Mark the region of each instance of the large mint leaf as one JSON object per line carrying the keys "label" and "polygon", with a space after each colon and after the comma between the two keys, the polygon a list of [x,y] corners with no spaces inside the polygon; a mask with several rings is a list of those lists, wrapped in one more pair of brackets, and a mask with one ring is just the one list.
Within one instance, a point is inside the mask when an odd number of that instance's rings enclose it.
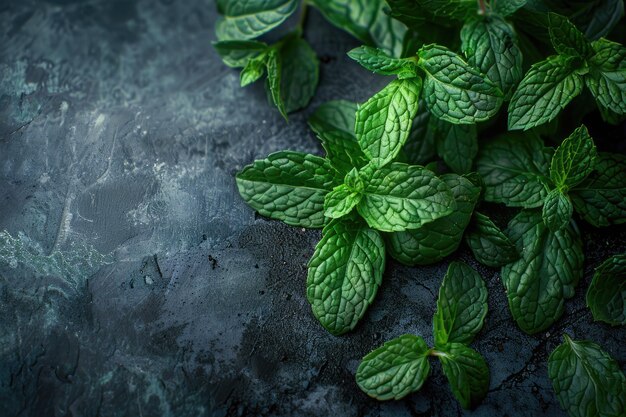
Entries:
{"label": "large mint leaf", "polygon": [[216,24],[216,35],[219,40],[242,40],[255,38],[271,30],[286,20],[296,9],[298,4],[298,0],[241,0],[237,1],[226,1],[220,3],[220,11],[223,16],[219,18]]}
{"label": "large mint leaf", "polygon": [[213,45],[225,64],[234,68],[243,68],[251,59],[256,57],[266,50],[268,46],[266,43],[250,40],[231,40],[227,41],[215,42]]}
{"label": "large mint leaf", "polygon": [[562,55],[586,59],[594,53],[590,43],[585,37],[585,35],[581,32],[565,17],[555,13],[548,13],[549,34],[553,46],[558,53]]}
{"label": "large mint leaf", "polygon": [[548,372],[552,385],[562,407],[572,417],[617,417],[624,416],[626,409],[626,378],[620,369],[619,364],[598,345],[589,341],[573,341],[565,334],[565,342],[556,348],[551,354],[548,360]]}
{"label": "large mint leaf", "polygon": [[464,231],[470,220],[472,212],[480,194],[480,188],[476,186],[467,179],[453,174],[445,174],[440,177],[451,189],[456,203],[456,210],[447,216],[440,218],[417,229],[394,233],[387,235],[388,249],[390,255],[395,259],[407,265],[423,265],[438,262],[455,251],[460,244]]}
{"label": "large mint leaf", "polygon": [[589,61],[589,74],[584,78],[587,86],[600,106],[607,108],[620,115],[626,114],[626,48],[619,44],[605,39],[601,39],[593,43],[593,47],[596,53]]}
{"label": "large mint leaf", "polygon": [[375,73],[383,75],[398,75],[398,79],[417,77],[417,69],[415,60],[404,58],[393,58],[380,49],[366,46],[361,46],[348,52],[348,56],[359,63],[363,67]]}
{"label": "large mint leaf", "polygon": [[407,334],[387,342],[382,346],[365,356],[359,366],[356,373],[356,381],[360,388],[368,395],[379,400],[399,399],[413,392],[419,390],[429,375],[430,369],[428,361],[429,348],[421,337]]}
{"label": "large mint leaf", "polygon": [[454,342],[466,344],[471,343],[476,335],[481,329],[487,313],[487,291],[484,281],[476,271],[462,262],[451,262],[440,288],[437,303],[437,309],[433,319],[434,338],[436,346],[440,346]]}
{"label": "large mint leaf", "polygon": [[480,354],[469,347],[461,343],[451,343],[444,346],[438,347],[436,352],[434,353],[440,360],[444,374],[448,380],[452,392],[463,408],[468,409],[473,408],[484,399],[488,391],[490,378],[489,373],[489,369],[484,359]]}
{"label": "large mint leaf", "polygon": [[587,292],[586,299],[587,306],[591,309],[593,316],[596,321],[602,321],[614,325],[626,325],[626,253],[610,257],[597,268]]}
{"label": "large mint leaf", "polygon": [[596,160],[595,169],[586,180],[571,190],[569,194],[577,213],[586,221],[595,227],[603,227],[615,224],[626,223],[626,156],[622,155],[606,153],[599,153]]}
{"label": "large mint leaf", "polygon": [[550,176],[555,185],[560,189],[566,191],[582,182],[593,170],[597,153],[593,140],[588,133],[587,129],[584,125],[574,130],[575,131],[567,138],[566,138],[556,150],[551,162],[550,172]]}
{"label": "large mint leaf", "polygon": [[544,148],[541,139],[534,135],[521,135],[509,134],[504,137],[499,137],[482,147],[476,163],[477,169],[484,181],[485,191],[484,197],[486,201],[502,203],[512,207],[524,207],[528,208],[541,206],[548,193],[550,184],[549,173],[550,153],[548,149]]}
{"label": "large mint leaf", "polygon": [[422,81],[418,78],[413,79],[394,80],[357,109],[355,130],[358,141],[365,155],[378,167],[383,166],[395,158],[407,139],[413,119],[417,111],[418,101]]}
{"label": "large mint leaf", "polygon": [[382,231],[391,232],[418,228],[439,218],[448,215],[456,209],[456,205],[452,192],[445,182],[436,177],[434,173],[420,166],[413,166],[400,163],[393,163],[385,167],[373,170],[364,180],[366,184],[363,193],[363,197],[356,209],[372,228]]}
{"label": "large mint leaf", "polygon": [[568,196],[557,189],[553,189],[547,196],[542,211],[542,216],[544,224],[553,232],[560,230],[568,224],[573,214],[573,206]]}
{"label": "large mint leaf", "polygon": [[493,223],[489,217],[478,212],[474,212],[470,225],[465,234],[465,239],[475,258],[481,263],[487,266],[494,267],[500,267],[512,262],[519,258],[515,247],[504,233]]}
{"label": "large mint leaf", "polygon": [[438,139],[436,143],[437,152],[447,165],[457,174],[464,174],[471,171],[474,159],[478,152],[477,130],[475,125],[455,125],[433,117],[430,122],[430,128]]}
{"label": "large mint leaf", "polygon": [[583,261],[582,244],[578,231],[571,224],[553,234],[544,224],[539,211],[524,210],[510,221],[507,232],[520,255],[520,259],[502,268],[501,275],[507,294],[512,315],[522,330],[530,334],[539,332],[551,326],[563,313],[565,300],[573,296],[575,287],[582,276],[583,270]]}
{"label": "large mint leaf", "polygon": [[325,195],[333,189],[334,171],[326,159],[311,155],[295,152],[285,151],[272,154],[265,159],[256,161],[242,170],[236,177],[237,185],[242,198],[254,209],[262,215],[275,219],[281,220],[290,225],[313,228],[320,228],[324,226],[323,208]]}
{"label": "large mint leaf", "polygon": [[361,150],[354,133],[355,127],[355,118],[357,107],[356,103],[340,100],[328,102],[318,107],[308,120],[309,125],[316,134],[322,143],[331,164],[340,174],[345,175],[353,168],[361,168],[367,164],[367,159]]}
{"label": "large mint leaf", "polygon": [[479,69],[502,90],[506,99],[510,98],[514,89],[522,78],[522,54],[517,43],[517,37],[512,26],[496,15],[492,15],[467,22],[461,30],[461,49],[468,58],[468,64]]}
{"label": "large mint leaf", "polygon": [[284,95],[282,91],[282,59],[281,55],[277,49],[273,49],[268,52],[266,64],[267,76],[266,88],[272,101],[284,118],[287,119],[287,113],[283,97]]}
{"label": "large mint leaf", "polygon": [[576,71],[579,64],[576,59],[562,56],[552,56],[543,61],[533,64],[522,80],[512,97],[509,106],[508,126],[510,130],[527,129],[546,123],[554,119],[563,108],[575,97],[581,93],[583,84],[583,79]]}
{"label": "large mint leaf", "polygon": [[477,70],[469,65],[458,55],[442,46],[433,44],[422,47],[418,53],[419,58],[418,63],[425,73],[423,96],[427,106],[433,115],[443,120],[456,124],[470,124],[487,120],[496,114],[502,103],[502,93],[498,87]]}
{"label": "large mint leaf", "polygon": [[346,218],[332,221],[324,228],[322,240],[318,244],[308,265],[307,288],[307,297],[312,306],[313,314],[328,331],[335,335],[342,334],[353,329],[362,317],[373,300],[381,283],[385,265],[385,254],[384,241],[378,232],[369,228],[361,221]]}
{"label": "large mint leaf", "polygon": [[281,90],[280,89],[286,112],[290,113],[305,107],[309,102],[315,93],[319,76],[319,63],[316,54],[305,40],[299,37],[292,36],[281,46],[280,51],[282,63]]}

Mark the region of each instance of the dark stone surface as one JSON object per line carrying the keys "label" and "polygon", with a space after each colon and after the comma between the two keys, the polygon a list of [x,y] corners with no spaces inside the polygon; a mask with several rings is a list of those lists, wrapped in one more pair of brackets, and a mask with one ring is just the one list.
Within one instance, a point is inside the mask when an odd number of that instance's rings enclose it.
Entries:
{"label": "dark stone surface", "polygon": [[0,416],[61,416],[196,416],[251,415],[284,416],[457,416],[562,416],[547,377],[546,358],[564,333],[598,342],[623,364],[625,331],[593,322],[582,300],[594,267],[609,255],[625,251],[624,227],[600,231],[582,225],[586,250],[585,277],[564,316],[548,333],[525,336],[512,322],[497,271],[478,266],[463,247],[456,256],[477,268],[488,282],[490,311],[486,325],[473,346],[485,356],[491,368],[491,389],[484,403],[473,412],[460,410],[437,364],[423,389],[401,401],[380,404],[361,393],[353,381],[359,358],[385,340],[407,332],[423,335],[430,343],[434,300],[448,262],[425,268],[407,268],[390,261],[376,302],[354,332],[339,338],[328,335],[312,317],[305,295],[306,264],[319,237],[319,231],[306,231],[259,218],[239,199],[232,176],[244,165],[271,152],[287,148],[319,153],[321,148],[305,125],[306,116],[319,104],[335,98],[363,101],[387,80],[366,73],[343,54],[358,43],[327,24],[315,12],[310,15],[308,38],[322,59],[320,86],[314,104],[285,123],[267,101],[261,85],[239,89],[237,72],[224,66],[210,46],[216,15],[211,1],[136,0],[138,1],[21,1],[0,4],[0,391]]}

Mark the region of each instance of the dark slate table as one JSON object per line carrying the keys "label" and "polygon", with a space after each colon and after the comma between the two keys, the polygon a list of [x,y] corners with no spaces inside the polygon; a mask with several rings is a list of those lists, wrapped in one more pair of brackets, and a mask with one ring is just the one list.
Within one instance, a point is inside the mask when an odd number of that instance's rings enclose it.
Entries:
{"label": "dark slate table", "polygon": [[233,175],[246,164],[273,151],[288,149],[320,153],[321,148],[306,126],[306,118],[317,105],[334,98],[363,101],[388,80],[368,74],[344,55],[359,43],[325,23],[315,11],[310,14],[308,39],[322,58],[320,88],[312,105],[286,122],[267,103],[262,84],[240,89],[238,73],[224,66],[211,47],[216,13],[211,1],[136,0],[130,1],[27,0],[3,2],[0,11],[0,416],[222,416],[226,415],[301,416],[496,416],[563,416],[547,378],[546,358],[566,331],[576,338],[589,338],[599,343],[623,364],[625,331],[593,322],[582,298],[595,266],[609,255],[626,250],[623,227],[598,232],[582,225],[586,250],[585,277],[564,316],[549,332],[527,337],[513,324],[497,271],[478,266],[463,247],[456,256],[477,268],[488,282],[490,314],[474,347],[486,357],[491,369],[491,389],[484,403],[472,413],[459,409],[437,364],[423,390],[399,402],[377,403],[360,392],[353,379],[360,357],[389,338],[408,332],[423,335],[429,343],[437,291],[448,263],[411,269],[390,261],[377,300],[356,330],[343,338],[328,335],[312,316],[305,295],[306,263],[321,234],[257,217],[237,195]]}

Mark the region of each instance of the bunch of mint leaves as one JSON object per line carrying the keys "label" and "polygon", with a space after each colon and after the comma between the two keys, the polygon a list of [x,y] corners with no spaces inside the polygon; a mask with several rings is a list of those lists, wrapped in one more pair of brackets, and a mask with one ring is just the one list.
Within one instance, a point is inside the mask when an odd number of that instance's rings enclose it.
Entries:
{"label": "bunch of mint leaves", "polygon": [[[308,106],[319,81],[319,60],[305,39],[307,9],[313,6],[329,21],[365,44],[347,54],[369,71],[394,78],[362,105],[338,99],[318,107],[308,121],[325,151],[325,157],[293,151],[277,152],[244,168],[235,179],[242,198],[261,215],[300,227],[322,229],[322,236],[308,265],[307,294],[314,315],[327,331],[337,336],[354,329],[374,299],[383,279],[387,255],[406,265],[424,265],[441,262],[465,242],[478,262],[499,270],[513,319],[521,329],[531,335],[549,329],[564,313],[566,300],[572,297],[583,275],[584,252],[578,220],[599,228],[626,223],[626,156],[598,150],[582,119],[596,111],[607,124],[623,124],[626,117],[626,49],[623,44],[624,1],[440,0],[218,0],[217,50],[227,65],[239,68],[242,87],[264,77],[269,99],[283,116]],[[358,385],[369,395],[382,400],[397,399],[419,389],[429,373],[428,356],[438,357],[454,395],[465,408],[474,408],[487,393],[490,373],[482,356],[467,346],[479,332],[486,314],[486,290],[479,275],[465,264],[452,262],[441,287],[434,322],[434,347],[429,349],[421,336],[405,335],[384,344],[364,358],[356,376]],[[614,360],[592,341],[574,341],[564,334],[565,342],[549,356],[549,376],[561,405],[572,416],[625,415],[626,379]],[[598,267],[587,292],[587,303],[595,319],[613,325],[626,325],[626,254],[615,254]],[[494,203],[520,210],[503,230],[488,215]]]}

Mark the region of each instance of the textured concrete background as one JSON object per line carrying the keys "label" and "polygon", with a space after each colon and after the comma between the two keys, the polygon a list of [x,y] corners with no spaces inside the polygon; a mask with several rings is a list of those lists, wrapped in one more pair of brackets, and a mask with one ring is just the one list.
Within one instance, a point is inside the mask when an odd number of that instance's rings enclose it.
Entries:
{"label": "textured concrete background", "polygon": [[488,283],[490,313],[474,347],[486,357],[491,369],[491,389],[484,403],[472,413],[458,408],[437,363],[423,389],[402,401],[380,404],[359,392],[353,377],[360,358],[383,341],[407,332],[423,335],[430,344],[435,297],[448,263],[422,268],[407,268],[390,261],[377,300],[355,332],[339,338],[327,334],[313,318],[305,296],[306,264],[320,235],[257,217],[237,195],[233,176],[245,163],[285,148],[318,153],[322,150],[306,126],[306,116],[318,105],[332,98],[363,101],[388,80],[370,75],[344,56],[357,42],[325,23],[317,13],[311,12],[307,37],[322,59],[320,86],[312,106],[285,123],[267,101],[261,84],[241,89],[237,72],[224,66],[210,46],[216,15],[212,1],[135,0],[122,1],[24,0],[0,4],[0,415],[5,416],[221,416],[225,415],[380,416],[563,416],[547,379],[546,355],[559,343],[562,331],[598,342],[624,365],[626,332],[593,322],[582,298],[594,269],[606,256],[626,250],[623,227],[598,232],[583,225],[586,257],[585,276],[564,317],[547,333],[527,337],[512,322],[497,271],[477,266],[463,247],[456,256],[477,267]]}

